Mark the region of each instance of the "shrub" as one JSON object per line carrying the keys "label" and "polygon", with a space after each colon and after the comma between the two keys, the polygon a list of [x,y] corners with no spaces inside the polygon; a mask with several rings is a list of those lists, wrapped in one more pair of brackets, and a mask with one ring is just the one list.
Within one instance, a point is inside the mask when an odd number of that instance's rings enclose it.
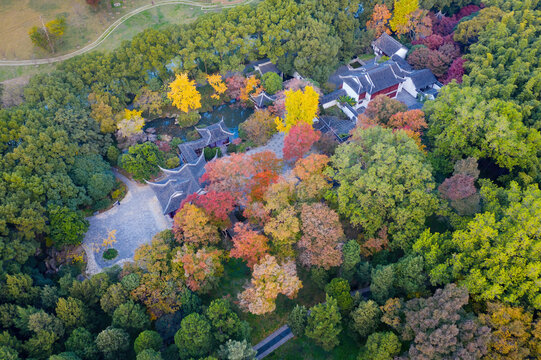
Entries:
{"label": "shrub", "polygon": [[178,167],[180,163],[180,159],[176,155],[167,159],[165,164],[168,169],[172,169]]}
{"label": "shrub", "polygon": [[215,156],[220,157],[222,156],[222,153],[220,148],[212,148],[206,147],[204,150],[204,152],[205,160],[208,161],[212,160]]}
{"label": "shrub", "polygon": [[112,248],[108,249],[103,253],[103,258],[106,260],[111,260],[117,257],[118,256],[118,252],[116,249]]}

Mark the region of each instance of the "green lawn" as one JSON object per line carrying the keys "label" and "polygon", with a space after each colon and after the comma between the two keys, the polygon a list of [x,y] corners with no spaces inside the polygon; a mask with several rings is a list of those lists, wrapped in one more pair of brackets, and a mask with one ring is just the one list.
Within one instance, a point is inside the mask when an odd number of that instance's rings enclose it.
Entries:
{"label": "green lawn", "polygon": [[139,33],[149,28],[153,28],[158,29],[170,24],[182,24],[191,22],[204,13],[197,7],[193,7],[185,5],[178,5],[165,5],[142,12],[130,18],[113,31],[109,37],[95,50],[102,51],[110,51],[116,48],[125,40],[129,40]]}

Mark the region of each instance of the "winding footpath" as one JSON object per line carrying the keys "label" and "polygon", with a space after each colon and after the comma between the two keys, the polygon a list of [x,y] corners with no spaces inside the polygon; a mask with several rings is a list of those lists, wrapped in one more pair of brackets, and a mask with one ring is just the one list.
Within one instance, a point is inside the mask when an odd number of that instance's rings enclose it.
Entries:
{"label": "winding footpath", "polygon": [[153,8],[166,5],[178,5],[176,4],[198,7],[203,11],[208,11],[218,9],[230,8],[238,5],[251,3],[254,0],[248,0],[232,4],[204,4],[188,0],[166,0],[162,1],[157,1],[152,4],[142,6],[127,13],[118,19],[113,23],[93,42],[79,49],[67,54],[54,57],[40,59],[20,60],[0,60],[0,66],[19,66],[40,65],[49,64],[66,60],[93,50],[104,42],[112,32],[130,18],[140,13]]}

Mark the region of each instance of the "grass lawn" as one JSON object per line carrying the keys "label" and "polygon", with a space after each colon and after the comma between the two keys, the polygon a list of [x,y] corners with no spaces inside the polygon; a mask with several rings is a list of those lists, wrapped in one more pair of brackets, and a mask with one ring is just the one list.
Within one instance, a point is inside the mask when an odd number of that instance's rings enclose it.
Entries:
{"label": "grass lawn", "polygon": [[315,344],[312,340],[305,337],[298,338],[294,338],[283,345],[266,357],[266,359],[273,360],[296,360],[300,359],[311,360],[356,360],[360,347],[360,345],[353,339],[347,335],[347,329],[344,329],[340,335],[340,345],[329,352],[327,352]]}
{"label": "grass lawn", "polygon": [[43,65],[19,66],[12,66],[8,67],[4,66],[0,66],[0,82],[7,80],[12,79],[23,76],[31,76],[40,73],[47,73],[52,71],[56,68],[55,64],[47,64]]}
{"label": "grass lawn", "polygon": [[111,51],[118,47],[122,41],[132,39],[134,36],[148,28],[153,28],[158,29],[169,24],[182,24],[192,22],[199,16],[203,14],[199,7],[193,7],[185,5],[178,5],[165,5],[142,12],[130,18],[113,31],[109,37],[95,50],[102,51]]}

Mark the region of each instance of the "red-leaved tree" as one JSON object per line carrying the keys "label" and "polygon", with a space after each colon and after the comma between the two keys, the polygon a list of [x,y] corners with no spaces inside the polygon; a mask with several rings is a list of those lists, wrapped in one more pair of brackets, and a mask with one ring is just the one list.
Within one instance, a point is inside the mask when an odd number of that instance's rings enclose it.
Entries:
{"label": "red-leaved tree", "polygon": [[246,261],[248,266],[251,268],[263,258],[269,252],[268,240],[265,236],[255,231],[247,224],[237,223],[234,228],[233,248],[230,252],[230,256],[236,258],[241,258]]}
{"label": "red-leaved tree", "polygon": [[301,123],[291,128],[284,140],[283,154],[284,158],[289,161],[301,158],[307,153],[315,142],[320,139],[321,133],[318,131],[314,130],[310,124]]}
{"label": "red-leaved tree", "polygon": [[208,182],[207,190],[210,191],[230,193],[234,197],[237,204],[245,205],[250,201],[258,200],[269,185],[276,181],[281,171],[282,163],[272,151],[264,151],[253,155],[239,154],[232,154],[229,156],[217,159],[207,164],[205,168],[207,172],[201,177],[201,182]]}
{"label": "red-leaved tree", "polygon": [[194,193],[187,197],[180,206],[181,209],[185,203],[191,203],[203,209],[208,216],[210,216],[212,222],[222,229],[226,229],[230,226],[229,213],[235,208],[235,198],[230,192],[222,192],[210,191],[204,194],[200,194]]}

